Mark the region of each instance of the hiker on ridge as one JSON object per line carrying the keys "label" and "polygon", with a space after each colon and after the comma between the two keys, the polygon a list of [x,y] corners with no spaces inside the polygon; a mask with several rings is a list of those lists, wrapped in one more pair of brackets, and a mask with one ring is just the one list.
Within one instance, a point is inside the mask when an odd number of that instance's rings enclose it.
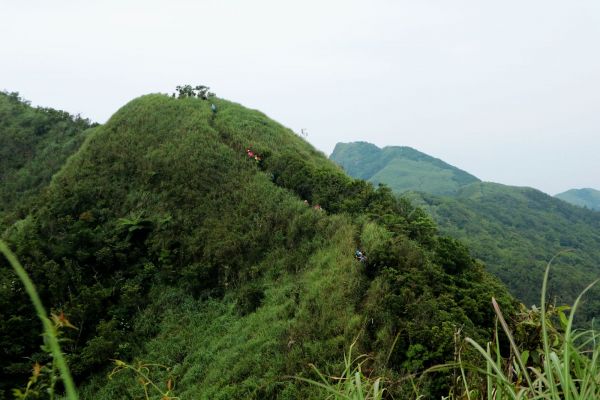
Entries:
{"label": "hiker on ridge", "polygon": [[355,252],[355,258],[362,263],[364,263],[367,259],[367,257],[361,251],[357,249]]}

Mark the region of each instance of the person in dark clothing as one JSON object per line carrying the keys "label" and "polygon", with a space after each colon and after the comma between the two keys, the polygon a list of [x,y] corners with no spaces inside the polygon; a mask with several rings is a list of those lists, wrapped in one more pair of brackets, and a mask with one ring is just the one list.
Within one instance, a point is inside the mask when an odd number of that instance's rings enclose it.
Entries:
{"label": "person in dark clothing", "polygon": [[366,255],[364,253],[357,249],[355,252],[355,258],[362,263],[365,263],[367,259]]}

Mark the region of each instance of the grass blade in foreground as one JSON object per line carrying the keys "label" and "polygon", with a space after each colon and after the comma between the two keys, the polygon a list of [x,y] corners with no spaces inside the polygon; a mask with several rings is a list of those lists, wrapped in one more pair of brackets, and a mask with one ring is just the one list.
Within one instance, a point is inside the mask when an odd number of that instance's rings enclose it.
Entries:
{"label": "grass blade in foreground", "polygon": [[[355,343],[352,343],[347,354],[344,355],[345,369],[339,377],[326,377],[312,364],[310,364],[314,371],[322,381],[321,382],[301,377],[295,377],[296,380],[302,381],[314,386],[319,387],[329,394],[331,399],[338,400],[382,400],[386,389],[382,387],[382,383],[381,378],[373,379],[364,375],[361,367],[367,356],[361,355],[352,360],[352,354]],[[331,379],[336,383],[330,383]]]}
{"label": "grass blade in foreground", "polygon": [[[492,301],[496,315],[515,355],[514,361],[507,360],[508,363],[514,362],[514,367],[518,366],[517,378],[510,378],[503,371],[498,343],[498,329],[496,329],[496,352],[497,362],[493,361],[489,342],[486,350],[469,337],[465,339],[473,347],[485,358],[486,363],[487,400],[498,400],[500,395],[506,395],[514,399],[569,400],[584,400],[600,398],[600,372],[598,365],[600,358],[600,347],[596,340],[598,333],[592,329],[578,332],[573,330],[573,320],[582,298],[598,281],[594,282],[585,288],[573,303],[568,320],[562,313],[562,309],[558,308],[558,317],[563,325],[564,330],[560,337],[551,339],[549,330],[553,327],[552,318],[547,315],[546,294],[550,268],[555,257],[547,264],[542,287],[540,321],[538,326],[540,330],[543,353],[538,365],[527,366],[521,357],[522,353],[518,347],[496,301]],[[520,373],[527,384],[519,381]],[[528,371],[532,374],[533,380],[528,376]]]}
{"label": "grass blade in foreground", "polygon": [[48,317],[33,283],[22,266],[19,262],[16,257],[4,242],[0,240],[0,251],[7,259],[23,284],[33,304],[37,314],[43,325],[44,329],[44,334],[52,352],[52,355],[57,365],[65,388],[66,394],[68,400],[77,400],[78,398],[74,383],[59,345],[55,328]]}

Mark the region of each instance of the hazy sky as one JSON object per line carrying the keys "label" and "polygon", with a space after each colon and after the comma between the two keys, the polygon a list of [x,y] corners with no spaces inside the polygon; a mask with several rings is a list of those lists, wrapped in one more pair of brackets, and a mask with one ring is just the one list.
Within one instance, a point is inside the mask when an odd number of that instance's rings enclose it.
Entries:
{"label": "hazy sky", "polygon": [[262,111],[297,132],[306,127],[310,143],[329,155],[336,142],[362,140],[381,145],[408,145],[449,162],[485,180],[536,187],[551,194],[575,187],[600,187],[600,0],[409,1],[389,0],[355,1],[215,0],[125,1],[0,1],[0,90],[18,91],[34,104],[60,108],[102,122],[131,98],[150,92],[171,92],[179,83],[208,84],[218,95]]}

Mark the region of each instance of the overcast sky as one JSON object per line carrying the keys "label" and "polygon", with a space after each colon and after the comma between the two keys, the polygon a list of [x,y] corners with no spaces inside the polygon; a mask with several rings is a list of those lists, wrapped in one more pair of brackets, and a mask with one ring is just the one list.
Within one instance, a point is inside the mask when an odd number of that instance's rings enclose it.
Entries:
{"label": "overcast sky", "polygon": [[442,159],[487,181],[535,187],[552,194],[576,187],[600,187],[600,0],[535,0],[471,1],[450,0],[300,1],[270,0],[68,1],[0,1],[0,90],[17,91],[34,104],[63,109],[102,122],[130,99],[149,92],[171,92],[178,83],[209,84],[218,95],[262,111],[297,132],[306,127],[310,143],[329,155],[337,142],[364,140],[380,145],[407,145]]}

